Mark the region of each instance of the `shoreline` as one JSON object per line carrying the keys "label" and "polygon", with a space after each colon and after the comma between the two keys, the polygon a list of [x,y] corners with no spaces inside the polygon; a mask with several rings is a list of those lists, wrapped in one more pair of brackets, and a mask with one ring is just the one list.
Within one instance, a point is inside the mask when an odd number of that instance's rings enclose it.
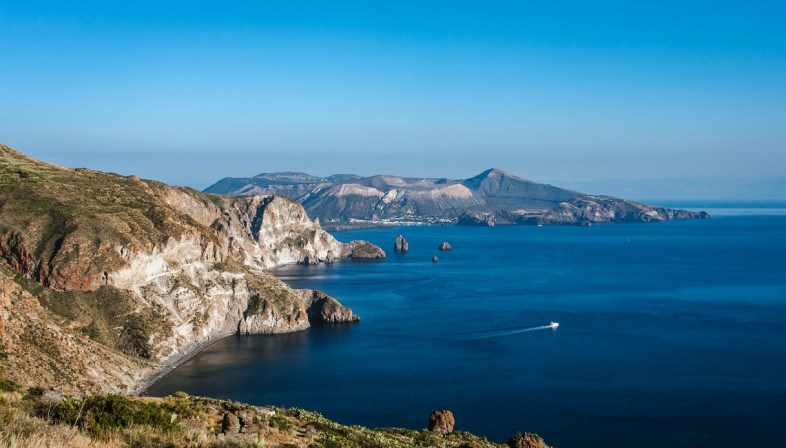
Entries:
{"label": "shoreline", "polygon": [[234,332],[220,332],[212,334],[206,339],[194,341],[186,346],[183,350],[175,353],[166,358],[156,367],[137,381],[135,386],[127,390],[126,394],[130,396],[147,396],[146,392],[150,387],[170,374],[177,368],[185,363],[206,349],[223,339],[238,334]]}

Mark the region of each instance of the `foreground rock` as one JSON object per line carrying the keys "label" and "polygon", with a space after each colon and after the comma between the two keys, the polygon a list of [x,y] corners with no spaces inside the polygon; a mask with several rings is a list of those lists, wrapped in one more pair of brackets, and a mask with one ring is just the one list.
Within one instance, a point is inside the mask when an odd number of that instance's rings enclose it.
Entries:
{"label": "foreground rock", "polygon": [[452,411],[444,410],[442,411],[434,411],[429,415],[428,430],[442,434],[449,434],[453,432],[455,421]]}
{"label": "foreground rock", "polygon": [[222,432],[225,434],[236,434],[240,432],[241,425],[239,420],[237,416],[230,412],[226,412],[223,417],[222,422]]}
{"label": "foreground rock", "polygon": [[449,251],[453,249],[451,245],[447,242],[443,242],[439,245],[438,249],[441,251]]}
{"label": "foreground rock", "polygon": [[513,436],[507,440],[507,443],[510,448],[551,448],[545,444],[541,437],[536,434],[530,433],[520,433]]}
{"label": "foreground rock", "polygon": [[401,253],[408,252],[408,248],[409,248],[407,240],[401,235],[398,235],[394,244],[394,252],[399,253]]}

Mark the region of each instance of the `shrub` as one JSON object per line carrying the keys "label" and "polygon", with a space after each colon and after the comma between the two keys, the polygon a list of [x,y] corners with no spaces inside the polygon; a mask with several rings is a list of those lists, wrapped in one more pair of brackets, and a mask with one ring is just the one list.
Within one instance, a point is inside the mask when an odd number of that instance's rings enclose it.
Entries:
{"label": "shrub", "polygon": [[[137,425],[144,425],[167,432],[179,429],[176,424],[177,418],[176,407],[166,404],[146,403],[117,394],[110,394],[105,396],[92,396],[85,399],[68,399],[49,407],[39,406],[37,410],[38,415],[44,417],[48,415],[52,421],[91,429],[96,434],[117,429],[126,428]],[[183,406],[179,406],[180,410],[185,410]]]}
{"label": "shrub", "polygon": [[21,390],[21,386],[13,380],[0,376],[0,392],[17,392]]}

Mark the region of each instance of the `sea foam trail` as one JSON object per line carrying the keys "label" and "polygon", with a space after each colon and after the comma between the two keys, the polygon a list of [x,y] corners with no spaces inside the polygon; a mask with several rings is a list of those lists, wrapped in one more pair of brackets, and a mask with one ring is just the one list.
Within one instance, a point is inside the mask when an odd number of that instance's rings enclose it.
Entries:
{"label": "sea foam trail", "polygon": [[515,329],[504,330],[500,330],[488,332],[482,332],[474,334],[470,339],[486,339],[495,337],[508,336],[526,332],[550,329],[554,328],[550,325],[546,325],[544,326],[530,327]]}

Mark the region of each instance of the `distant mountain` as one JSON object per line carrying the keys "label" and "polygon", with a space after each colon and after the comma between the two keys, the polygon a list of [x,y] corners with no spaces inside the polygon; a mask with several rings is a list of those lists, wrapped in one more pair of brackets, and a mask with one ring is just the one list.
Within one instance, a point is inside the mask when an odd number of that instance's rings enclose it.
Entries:
{"label": "distant mountain", "polygon": [[239,195],[276,194],[288,197],[301,203],[310,216],[318,218],[328,226],[340,223],[392,224],[399,223],[455,223],[465,225],[524,224],[577,224],[586,225],[599,222],[644,222],[708,217],[707,213],[701,213],[651,206],[608,196],[590,195],[524,179],[498,169],[489,169],[469,179],[461,180],[442,178],[410,178],[387,175],[364,177],[352,174],[342,174],[325,177],[293,172],[263,173],[251,178],[225,178],[204,190],[208,193]]}

